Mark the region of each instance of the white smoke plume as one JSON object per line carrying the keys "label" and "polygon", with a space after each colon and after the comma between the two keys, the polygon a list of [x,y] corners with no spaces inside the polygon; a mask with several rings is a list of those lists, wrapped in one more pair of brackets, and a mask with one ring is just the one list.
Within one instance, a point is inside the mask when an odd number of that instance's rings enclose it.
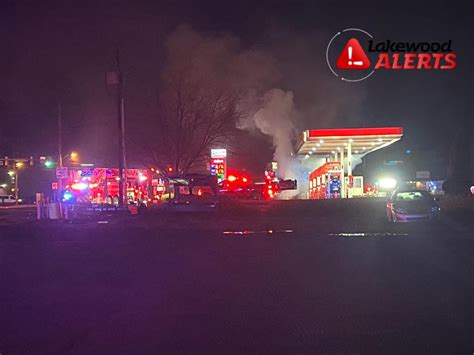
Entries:
{"label": "white smoke plume", "polygon": [[290,178],[291,170],[291,162],[293,153],[293,138],[296,132],[294,120],[296,114],[293,101],[293,93],[284,91],[280,89],[273,89],[264,94],[262,101],[262,107],[254,114],[253,118],[256,127],[264,134],[272,137],[273,143],[275,150],[273,159],[279,163],[279,167],[278,172],[281,178]]}
{"label": "white smoke plume", "polygon": [[297,179],[299,188],[299,191],[287,191],[279,195],[283,198],[293,198],[303,193],[307,184],[307,170],[301,162],[295,157],[294,152],[295,141],[297,137],[297,129],[295,125],[298,115],[294,102],[292,92],[274,88],[266,92],[261,98],[250,95],[247,99],[247,103],[251,108],[245,118],[239,122],[239,128],[248,130],[257,129],[264,134],[271,137],[275,151],[272,159],[278,163],[277,177],[284,179]]}
{"label": "white smoke plume", "polygon": [[[364,115],[362,102],[365,96],[365,88],[361,85],[346,85],[335,79],[330,72],[322,54],[327,45],[329,35],[324,33],[315,33],[307,34],[288,32],[278,27],[269,29],[264,41],[257,46],[245,46],[237,37],[227,34],[201,33],[185,25],[178,27],[168,38],[167,45],[170,65],[186,68],[186,77],[192,76],[200,86],[212,85],[223,92],[229,92],[239,98],[238,111],[242,114],[237,123],[237,128],[250,132],[260,132],[271,138],[275,150],[273,159],[279,163],[278,178],[298,179],[299,197],[307,193],[309,172],[324,162],[323,158],[311,157],[304,159],[294,157],[294,148],[300,132],[305,129],[353,126],[357,126]],[[288,91],[279,88],[292,88]]]}

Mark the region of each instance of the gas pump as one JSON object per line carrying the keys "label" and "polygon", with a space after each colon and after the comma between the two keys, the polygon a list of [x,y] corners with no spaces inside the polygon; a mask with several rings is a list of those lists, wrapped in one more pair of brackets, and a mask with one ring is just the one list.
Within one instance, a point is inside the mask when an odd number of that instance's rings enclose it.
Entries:
{"label": "gas pump", "polygon": [[340,162],[329,162],[324,164],[315,170],[310,174],[310,191],[309,195],[311,199],[318,199],[341,198],[341,177]]}
{"label": "gas pump", "polygon": [[340,173],[332,173],[327,175],[329,176],[327,189],[325,190],[330,194],[325,198],[340,198],[341,196],[341,186]]}

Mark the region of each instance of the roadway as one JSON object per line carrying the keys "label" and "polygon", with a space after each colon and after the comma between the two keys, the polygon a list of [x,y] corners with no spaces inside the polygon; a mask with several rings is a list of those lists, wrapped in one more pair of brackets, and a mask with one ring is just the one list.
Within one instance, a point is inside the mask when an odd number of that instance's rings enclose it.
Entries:
{"label": "roadway", "polygon": [[288,201],[231,205],[217,215],[170,215],[160,212],[152,212],[138,217],[102,215],[96,219],[67,223],[55,221],[37,222],[23,216],[18,223],[11,213],[0,212],[0,262],[2,290],[0,294],[0,354],[184,353],[353,354],[472,354],[472,234],[462,232],[443,222],[434,224],[390,225],[384,221],[383,201],[374,200],[348,201]]}

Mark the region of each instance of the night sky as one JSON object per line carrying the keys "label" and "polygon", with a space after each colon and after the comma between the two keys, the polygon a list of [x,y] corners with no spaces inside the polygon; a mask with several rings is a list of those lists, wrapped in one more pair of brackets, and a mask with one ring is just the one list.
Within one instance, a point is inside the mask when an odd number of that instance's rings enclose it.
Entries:
{"label": "night sky", "polygon": [[[405,127],[406,135],[400,147],[420,150],[436,155],[445,155],[458,128],[471,129],[473,80],[472,19],[473,9],[452,1],[442,3],[430,2],[418,7],[406,7],[397,2],[376,1],[370,4],[353,1],[291,1],[285,2],[267,1],[197,2],[169,1],[21,1],[1,0],[0,5],[0,37],[3,41],[0,62],[0,154],[17,155],[56,155],[56,102],[61,100],[64,117],[65,151],[75,149],[80,152],[83,161],[110,162],[115,158],[115,97],[105,84],[105,72],[114,68],[114,49],[117,45],[121,50],[123,69],[126,77],[125,92],[127,123],[127,145],[132,148],[140,143],[141,132],[154,129],[150,119],[156,111],[161,69],[165,60],[164,41],[180,24],[187,24],[202,34],[229,33],[241,39],[243,48],[258,48],[269,52],[276,58],[281,74],[279,86],[294,93],[295,103],[301,114],[297,122],[298,129],[331,127],[399,125]],[[381,71],[365,82],[356,84],[337,81],[326,67],[325,58],[326,45],[334,33],[346,27],[358,27],[368,30],[378,38],[405,41],[452,41],[453,50],[457,55],[457,69],[448,71]],[[248,159],[235,159],[249,169],[259,169],[272,158],[271,142],[265,136],[254,135],[242,138],[248,143],[241,153]],[[135,164],[140,164],[140,156],[128,157]],[[258,149],[259,154],[246,154]]]}

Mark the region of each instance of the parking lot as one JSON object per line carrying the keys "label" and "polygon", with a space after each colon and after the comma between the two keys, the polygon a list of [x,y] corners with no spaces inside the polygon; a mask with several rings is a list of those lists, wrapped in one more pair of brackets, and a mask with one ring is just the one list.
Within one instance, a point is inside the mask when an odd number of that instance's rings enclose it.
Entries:
{"label": "parking lot", "polygon": [[218,214],[169,214],[153,211],[137,217],[102,215],[95,219],[67,223],[56,221],[35,222],[21,211],[22,223],[12,223],[15,218],[0,211],[2,221],[0,242],[1,294],[0,352],[6,354],[30,353],[73,354],[96,353],[328,353],[372,354],[391,353],[467,354],[472,352],[472,239],[470,234],[457,231],[444,222],[392,226],[385,221],[382,200],[354,200],[350,201],[281,201],[230,205]]}

